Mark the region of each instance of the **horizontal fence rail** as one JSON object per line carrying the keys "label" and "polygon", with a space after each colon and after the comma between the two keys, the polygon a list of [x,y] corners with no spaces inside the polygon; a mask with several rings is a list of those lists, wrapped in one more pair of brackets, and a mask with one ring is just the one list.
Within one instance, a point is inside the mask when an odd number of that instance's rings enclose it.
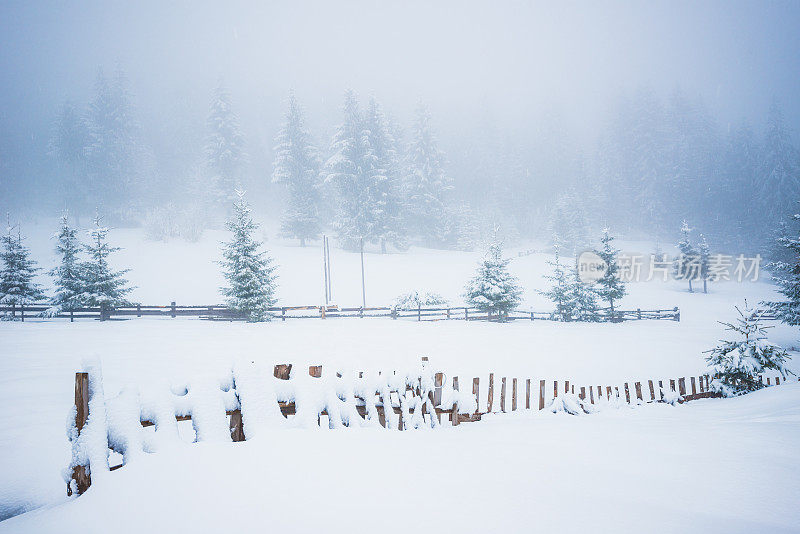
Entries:
{"label": "horizontal fence rail", "polygon": [[[509,321],[562,320],[557,312],[515,310],[504,314],[492,313],[472,307],[420,307],[414,308],[380,307],[298,306],[283,306],[267,308],[273,319],[288,320],[286,319],[377,317],[422,321],[461,320],[468,321]],[[23,321],[27,319],[89,319],[110,320],[116,318],[163,317],[171,318],[184,317],[196,317],[210,320],[225,321],[246,320],[246,315],[231,309],[224,305],[178,305],[174,301],[167,305],[147,305],[139,304],[111,308],[87,307],[70,310],[57,310],[47,303],[0,306],[0,313]],[[607,308],[599,309],[589,320],[601,322],[618,322],[634,320],[667,320],[680,321],[680,310],[675,307],[670,309],[611,310]]]}

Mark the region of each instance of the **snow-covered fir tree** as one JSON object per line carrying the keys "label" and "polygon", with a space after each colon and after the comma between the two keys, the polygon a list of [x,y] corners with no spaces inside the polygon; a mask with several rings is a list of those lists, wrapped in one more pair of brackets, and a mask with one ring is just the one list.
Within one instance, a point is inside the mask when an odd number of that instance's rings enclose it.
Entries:
{"label": "snow-covered fir tree", "polygon": [[523,291],[516,278],[508,270],[509,259],[502,258],[502,243],[496,239],[489,247],[487,254],[480,263],[476,275],[466,285],[464,297],[468,304],[490,314],[497,314],[499,319],[502,320],[519,305]]}
{"label": "snow-covered fir tree", "polygon": [[553,260],[549,260],[545,263],[550,266],[552,270],[550,275],[545,275],[544,278],[552,283],[551,287],[545,291],[539,291],[539,293],[549,299],[555,306],[554,314],[560,321],[571,321],[575,312],[574,289],[572,286],[573,279],[567,266],[562,263],[560,257],[560,240],[555,236],[554,255]]}
{"label": "snow-covered fir tree", "polygon": [[14,229],[9,222],[6,233],[0,239],[2,246],[0,253],[0,304],[7,305],[21,305],[33,303],[43,300],[45,296],[40,285],[33,280],[40,268],[36,267],[36,262],[30,258],[30,251],[23,243],[22,236],[19,228]]}
{"label": "snow-covered fir tree", "polygon": [[675,262],[675,279],[688,280],[689,292],[693,292],[692,281],[699,277],[699,257],[690,240],[691,229],[686,221],[684,220],[681,227],[681,238],[677,245],[679,251],[679,255]]}
{"label": "snow-covered fir tree", "polygon": [[94,219],[94,228],[88,231],[88,242],[83,246],[88,258],[80,267],[80,275],[83,279],[83,293],[81,299],[83,304],[88,307],[98,307],[102,310],[101,314],[116,307],[125,306],[130,304],[126,297],[134,288],[129,286],[124,276],[130,270],[113,271],[109,263],[109,256],[122,249],[109,245],[108,240],[109,228],[101,225],[102,219],[98,213]]}
{"label": "snow-covered fir tree", "polygon": [[59,259],[59,264],[49,272],[54,279],[55,292],[51,307],[47,314],[56,314],[66,311],[72,311],[82,307],[84,302],[85,280],[84,266],[80,260],[81,245],[77,237],[77,229],[70,225],[67,211],[62,214],[60,227],[58,233],[54,236],[57,240],[55,249]]}
{"label": "snow-covered fir tree", "polygon": [[276,139],[275,156],[273,167],[272,182],[284,184],[288,188],[289,204],[283,215],[280,232],[281,236],[300,240],[301,246],[305,246],[306,240],[318,238],[321,232],[319,202],[320,204],[319,183],[320,160],[317,148],[313,143],[309,132],[306,128],[302,110],[291,91],[289,96],[288,107],[284,123]]}
{"label": "snow-covered fir tree", "polygon": [[419,104],[406,159],[406,194],[409,225],[410,232],[426,246],[440,246],[445,243],[446,222],[446,195],[452,187],[450,179],[444,169],[444,154],[439,148],[431,126],[431,116],[426,106]]}
{"label": "snow-covered fir tree", "polygon": [[800,325],[800,232],[797,228],[797,224],[800,219],[800,214],[795,214],[790,219],[796,224],[793,230],[786,230],[785,234],[779,237],[777,241],[778,246],[783,249],[784,253],[780,255],[781,259],[770,262],[767,267],[785,300],[763,303],[784,323],[795,326]]}
{"label": "snow-covered fir tree", "polygon": [[593,322],[601,320],[598,311],[598,289],[595,284],[584,281],[582,281],[577,266],[571,271],[571,278],[567,296],[571,301],[571,305],[573,312],[573,318],[578,321],[588,321]]}
{"label": "snow-covered fir tree", "polygon": [[369,189],[367,199],[372,204],[371,241],[377,240],[380,244],[382,253],[386,252],[387,243],[403,251],[407,246],[407,241],[403,218],[403,210],[402,187],[397,145],[389,122],[380,105],[374,98],[370,98],[365,120],[365,126],[369,141],[369,146],[375,159],[368,185]]}
{"label": "snow-covered fir tree", "polygon": [[737,339],[729,340],[721,340],[721,344],[709,351],[706,359],[714,370],[714,378],[711,384],[711,389],[727,396],[737,395],[760,389],[763,385],[759,376],[766,370],[777,370],[785,379],[787,371],[784,366],[789,357],[785,350],[767,341],[766,331],[767,327],[761,325],[759,312],[752,309],[745,303],[743,309],[736,307],[739,316],[734,323],[722,323],[727,330],[735,333]]}
{"label": "snow-covered fir tree", "polygon": [[611,236],[608,228],[604,228],[601,239],[601,248],[595,251],[598,256],[605,262],[607,268],[603,275],[597,282],[597,295],[609,304],[610,312],[613,316],[616,302],[626,295],[626,290],[625,285],[620,276],[620,269],[617,259],[619,252],[613,245],[614,237]]}
{"label": "snow-covered fir tree", "polygon": [[207,120],[207,136],[205,148],[206,164],[211,182],[208,188],[212,201],[219,206],[227,207],[231,202],[235,201],[235,190],[242,187],[242,174],[246,157],[244,149],[244,137],[240,129],[239,119],[232,109],[230,94],[221,81],[215,89],[212,100],[211,107]]}
{"label": "snow-covered fir tree", "polygon": [[707,284],[710,272],[710,249],[707,241],[704,235],[700,234],[700,238],[697,251],[697,255],[699,263],[699,277],[703,283],[703,292],[707,294]]}
{"label": "snow-covered fir tree", "polygon": [[254,239],[253,233],[260,226],[253,221],[250,208],[245,199],[243,191],[237,191],[237,200],[234,204],[234,213],[226,224],[227,229],[233,233],[231,240],[223,245],[222,255],[224,259],[220,262],[227,285],[221,289],[227,304],[231,309],[245,316],[252,322],[268,321],[271,317],[267,310],[275,304],[276,278],[274,262],[262,248],[262,243]]}

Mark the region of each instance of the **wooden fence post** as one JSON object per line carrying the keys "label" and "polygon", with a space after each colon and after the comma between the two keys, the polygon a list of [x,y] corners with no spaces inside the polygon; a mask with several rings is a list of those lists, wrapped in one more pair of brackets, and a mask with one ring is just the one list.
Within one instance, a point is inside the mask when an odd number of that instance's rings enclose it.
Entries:
{"label": "wooden fence post", "polygon": [[678,382],[679,386],[679,393],[681,396],[685,396],[686,394],[685,378],[681,377],[683,378],[679,378]]}
{"label": "wooden fence post", "polygon": [[[454,402],[452,407],[451,414],[451,420],[452,426],[458,426],[460,423],[459,419],[458,406],[456,402]],[[453,376],[453,388],[455,391],[459,391],[459,381],[457,376]]]}
{"label": "wooden fence post", "polygon": [[565,380],[565,394],[568,394],[570,391],[570,383],[568,379],[566,382]]}
{"label": "wooden fence post", "polygon": [[526,379],[526,407],[525,405],[526,410],[530,410],[530,405],[531,383],[531,379]]}
{"label": "wooden fence post", "polygon": [[590,403],[593,404],[594,404],[594,400],[593,387],[589,386],[589,391]]}
{"label": "wooden fence post", "polygon": [[70,322],[74,322],[74,311],[72,310],[70,310]]}
{"label": "wooden fence post", "polygon": [[467,321],[469,317],[468,316],[468,309],[466,306],[464,309],[465,319],[465,321]]}
{"label": "wooden fence post", "polygon": [[557,397],[558,395],[558,381],[554,381],[554,397]]}
{"label": "wooden fence post", "polygon": [[640,308],[637,308],[637,319],[640,320],[642,319],[642,315],[641,310]]}
{"label": "wooden fence post", "polygon": [[286,309],[285,307],[281,307],[281,320],[284,321],[286,320]]}
{"label": "wooden fence post", "polygon": [[450,320],[451,316],[451,309],[448,307],[446,310],[446,316],[447,320]]}
{"label": "wooden fence post", "polygon": [[704,380],[703,376],[700,376],[699,378],[698,376],[700,394],[705,392],[704,382]]}
{"label": "wooden fence post", "polygon": [[607,386],[607,399],[610,401],[612,397],[612,388],[611,386]]}
{"label": "wooden fence post", "polygon": [[641,401],[643,400],[641,384],[639,381],[635,382],[635,390],[637,399]]}
{"label": "wooden fence post", "polygon": [[691,377],[690,378],[692,395],[696,395],[697,391],[696,388],[696,384],[695,377],[693,376]]}
{"label": "wooden fence post", "polygon": [[767,386],[771,386],[770,378],[768,376],[766,379],[766,384]]}
{"label": "wooden fence post", "polygon": [[539,403],[538,407],[539,411],[544,409],[545,401],[545,386],[546,388],[545,380],[540,380],[539,397]]}
{"label": "wooden fence post", "polygon": [[585,392],[585,387],[581,387],[580,390],[579,398],[584,401],[586,397]]}
{"label": "wooden fence post", "polygon": [[230,425],[230,429],[231,437],[233,442],[237,442],[244,441],[245,439],[243,428],[242,414],[240,409],[236,409],[231,414]]}
{"label": "wooden fence post", "polygon": [[512,378],[512,411],[516,411],[517,409],[517,378]]}
{"label": "wooden fence post", "polygon": [[651,397],[651,401],[653,401],[655,400],[655,396],[654,385],[652,380],[648,380],[648,384],[650,392]]}
{"label": "wooden fence post", "polygon": [[500,397],[501,412],[505,413],[506,409],[505,410],[506,402],[506,377],[502,377],[501,382],[501,399]]}
{"label": "wooden fence post", "polygon": [[493,379],[493,373],[490,373],[489,376],[488,394],[487,409],[487,413],[492,413],[494,384]]}
{"label": "wooden fence post", "polygon": [[534,313],[532,310],[530,313],[530,320],[533,321],[534,321]]}
{"label": "wooden fence post", "polygon": [[177,302],[173,301],[171,303],[171,317],[174,318],[176,317],[176,303]]}
{"label": "wooden fence post", "polygon": [[630,396],[629,386],[627,382],[625,383],[624,384],[624,390],[626,399],[626,403],[630,404],[631,399]]}
{"label": "wooden fence post", "polygon": [[275,378],[284,380],[288,380],[291,374],[292,364],[278,364],[274,366],[274,374]]}
{"label": "wooden fence post", "polygon": [[597,392],[598,390],[597,396],[598,402],[602,397],[602,386],[597,386]]}
{"label": "wooden fence post", "polygon": [[418,322],[421,321],[421,304],[418,304]]}
{"label": "wooden fence post", "polygon": [[443,382],[443,372],[437,372],[434,376],[434,387],[433,398],[432,400],[434,408],[438,407],[441,403]]}
{"label": "wooden fence post", "polygon": [[141,316],[141,305],[139,302],[136,307],[137,309],[137,317],[140,318]]}
{"label": "wooden fence post", "polygon": [[659,399],[660,401],[664,399],[663,390],[663,383],[660,379],[658,382],[659,390]]}
{"label": "wooden fence post", "polygon": [[479,393],[479,378],[477,378],[479,377],[473,378],[473,393],[475,397],[476,403],[476,408],[475,412],[476,414],[480,412]]}
{"label": "wooden fence post", "polygon": [[671,391],[676,391],[675,379],[670,379],[670,387]]}
{"label": "wooden fence post", "polygon": [[24,322],[25,318],[24,313],[24,302],[21,302],[20,305],[20,312],[21,322]]}
{"label": "wooden fence post", "polygon": [[[88,373],[84,372],[77,372],[75,376],[75,403],[76,411],[75,424],[79,436],[88,418],[89,412],[89,406]],[[73,467],[71,479],[75,481],[76,490],[78,495],[84,493],[91,484],[91,467],[82,465]],[[69,483],[67,489],[68,496],[72,494],[72,489]]]}
{"label": "wooden fence post", "polygon": [[317,378],[321,378],[322,376],[322,365],[317,365],[319,366],[309,366],[309,376]]}

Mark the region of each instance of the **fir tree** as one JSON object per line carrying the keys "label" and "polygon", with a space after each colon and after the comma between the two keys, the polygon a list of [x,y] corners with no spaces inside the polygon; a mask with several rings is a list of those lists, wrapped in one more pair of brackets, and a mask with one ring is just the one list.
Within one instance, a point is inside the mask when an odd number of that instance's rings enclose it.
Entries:
{"label": "fir tree", "polygon": [[594,322],[599,320],[597,299],[598,295],[597,288],[592,284],[582,281],[577,266],[572,271],[566,297],[570,304],[574,319],[580,321],[589,321]]}
{"label": "fir tree", "polygon": [[252,322],[258,322],[270,320],[268,309],[275,304],[276,276],[274,272],[273,260],[261,249],[262,243],[253,239],[253,232],[259,227],[251,218],[251,211],[244,197],[244,192],[237,191],[238,199],[234,205],[234,215],[227,221],[226,226],[233,234],[231,241],[223,244],[223,254],[224,260],[218,263],[223,267],[223,274],[229,285],[220,289],[225,297],[227,305],[233,310],[245,316]]}
{"label": "fir tree", "polygon": [[312,143],[311,136],[305,126],[302,111],[291,91],[285,121],[276,139],[275,156],[272,178],[272,182],[285,184],[289,191],[289,205],[283,217],[280,234],[283,237],[299,239],[301,246],[305,246],[306,239],[317,239],[321,233],[320,225],[318,180],[320,165],[320,160],[317,149]]}
{"label": "fir tree", "polygon": [[49,143],[49,153],[56,161],[60,177],[59,183],[60,197],[64,199],[67,205],[76,210],[86,209],[83,202],[88,193],[84,177],[87,164],[86,157],[87,135],[86,123],[73,105],[67,102],[62,107],[53,127],[52,136]]}
{"label": "fir tree", "polygon": [[[793,233],[786,232],[786,234],[778,238],[778,246],[784,250],[783,259],[771,262],[768,266],[774,280],[778,287],[778,291],[785,297],[785,301],[767,302],[763,303],[784,323],[795,326],[800,325],[800,237],[796,228]],[[800,221],[800,214],[795,214],[790,218],[795,222]]]}
{"label": "fir tree", "polygon": [[627,294],[624,282],[620,278],[619,266],[617,260],[619,250],[614,248],[612,243],[615,237],[610,236],[608,228],[604,228],[601,240],[602,249],[594,251],[605,263],[607,268],[603,275],[597,282],[598,286],[597,291],[598,296],[609,304],[611,316],[614,316],[614,304]]}
{"label": "fir tree", "polygon": [[502,259],[502,244],[499,240],[495,239],[484,258],[479,265],[476,276],[467,283],[464,296],[469,305],[491,314],[498,314],[500,320],[504,320],[508,313],[516,308],[521,301],[522,289],[519,285],[517,278],[508,272],[509,259]]}
{"label": "fir tree", "polygon": [[793,210],[793,201],[800,196],[800,183],[798,169],[798,156],[797,151],[792,142],[789,128],[787,127],[781,110],[777,102],[773,102],[770,108],[761,163],[759,167],[758,198],[760,202],[762,220],[764,215],[773,222],[779,220]]}
{"label": "fir tree", "polygon": [[563,321],[571,321],[574,315],[575,309],[574,292],[567,267],[560,260],[560,242],[556,236],[554,250],[554,259],[546,262],[552,269],[552,275],[544,275],[544,279],[552,281],[552,285],[550,289],[546,291],[539,291],[539,293],[549,299],[555,306],[554,315]]}
{"label": "fir tree", "polygon": [[551,212],[549,224],[550,232],[559,237],[561,246],[568,254],[577,256],[580,250],[589,243],[588,219],[581,199],[574,188],[570,188],[558,197]]}
{"label": "fir tree", "polygon": [[444,154],[439,150],[435,136],[430,125],[431,117],[429,111],[424,105],[419,105],[417,112],[417,118],[412,131],[412,137],[407,156],[407,172],[406,195],[408,206],[409,228],[428,246],[441,246],[445,240],[446,221],[445,198],[448,191],[452,189],[451,182],[444,170]]}
{"label": "fir tree", "polygon": [[66,210],[62,215],[60,228],[55,237],[57,239],[56,252],[60,257],[59,265],[50,271],[50,275],[54,278],[55,294],[51,308],[46,312],[50,315],[54,315],[64,311],[73,311],[83,306],[86,276],[83,270],[84,265],[80,264],[79,257],[81,245],[77,237],[77,230],[69,225],[68,214]]}
{"label": "fir tree", "polygon": [[2,247],[0,254],[0,304],[7,305],[23,305],[42,301],[45,297],[40,285],[34,282],[35,275],[40,269],[36,266],[36,262],[30,258],[30,250],[24,246],[19,228],[16,229],[16,235],[9,222],[6,234],[0,240]]}
{"label": "fir tree", "polygon": [[706,352],[710,354],[705,358],[715,370],[714,379],[711,384],[712,390],[720,392],[727,396],[740,395],[764,387],[759,376],[766,370],[777,370],[785,379],[787,371],[783,365],[789,357],[785,350],[766,341],[766,327],[761,325],[759,313],[749,308],[745,300],[744,310],[735,307],[739,315],[735,323],[721,323],[730,331],[735,332],[739,338],[735,340],[721,340],[721,344]]}
{"label": "fir tree", "polygon": [[111,254],[122,249],[110,246],[107,240],[109,229],[101,224],[102,218],[97,214],[94,220],[95,227],[88,231],[89,242],[83,246],[89,259],[80,267],[84,285],[82,300],[87,307],[100,307],[102,316],[115,307],[125,306],[130,304],[126,297],[134,288],[128,286],[128,281],[123,277],[130,270],[113,271],[108,260]]}
{"label": "fir tree", "polygon": [[208,135],[205,148],[206,158],[206,165],[212,181],[209,188],[214,201],[219,205],[227,206],[234,198],[234,191],[241,186],[242,172],[246,157],[244,150],[244,137],[240,130],[238,118],[232,109],[230,96],[227,90],[220,81],[215,90],[207,123]]}
{"label": "fir tree", "polygon": [[382,254],[386,252],[386,244],[390,243],[400,250],[407,248],[405,229],[403,224],[400,173],[396,142],[391,130],[390,124],[381,107],[374,98],[371,97],[365,119],[365,126],[369,141],[369,146],[374,156],[374,163],[371,167],[372,174],[369,179],[367,200],[371,205],[372,218],[371,223],[372,240],[380,242]]}
{"label": "fir tree", "polygon": [[689,288],[689,292],[693,292],[692,281],[698,277],[699,273],[699,258],[695,250],[690,241],[690,237],[691,229],[686,221],[684,220],[681,227],[681,238],[677,245],[680,253],[675,263],[675,273],[676,279],[688,280]]}

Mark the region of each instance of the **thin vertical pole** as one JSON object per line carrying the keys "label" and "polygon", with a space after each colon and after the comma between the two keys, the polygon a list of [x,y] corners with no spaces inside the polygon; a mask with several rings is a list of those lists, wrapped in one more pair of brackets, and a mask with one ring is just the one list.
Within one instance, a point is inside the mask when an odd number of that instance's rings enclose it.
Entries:
{"label": "thin vertical pole", "polygon": [[365,284],[364,261],[364,246],[363,237],[361,237],[360,244],[361,266],[362,293],[362,307],[364,308],[366,307],[365,292]]}

